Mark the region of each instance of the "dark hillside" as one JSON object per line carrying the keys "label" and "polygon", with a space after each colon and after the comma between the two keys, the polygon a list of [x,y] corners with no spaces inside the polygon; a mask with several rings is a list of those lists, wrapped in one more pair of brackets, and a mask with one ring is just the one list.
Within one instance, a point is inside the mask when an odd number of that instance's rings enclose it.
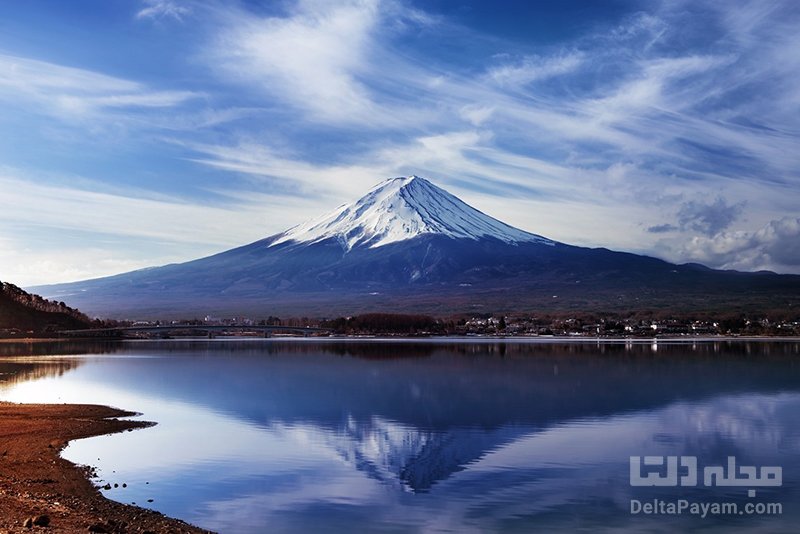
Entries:
{"label": "dark hillside", "polygon": [[10,283],[0,282],[0,337],[14,337],[30,335],[53,335],[57,330],[76,328],[84,328],[91,324],[91,320],[81,312],[66,305],[62,302],[49,301],[37,295],[31,294]]}

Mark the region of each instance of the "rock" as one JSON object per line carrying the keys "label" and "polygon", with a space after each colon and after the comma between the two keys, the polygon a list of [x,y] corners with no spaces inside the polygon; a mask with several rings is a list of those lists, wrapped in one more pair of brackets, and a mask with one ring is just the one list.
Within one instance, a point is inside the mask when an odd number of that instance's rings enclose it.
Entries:
{"label": "rock", "polygon": [[33,525],[47,527],[50,523],[50,519],[48,515],[42,514],[44,515],[39,515],[33,518],[32,523]]}
{"label": "rock", "polygon": [[147,502],[149,503],[151,503],[155,500],[151,499],[148,499]]}
{"label": "rock", "polygon": [[114,488],[118,488],[119,486],[118,482],[117,484],[116,482],[114,485]]}
{"label": "rock", "polygon": [[23,527],[28,528],[32,528],[33,524],[33,518],[28,517],[30,518],[25,519],[23,523]]}
{"label": "rock", "polygon": [[90,532],[97,533],[108,533],[109,531],[106,527],[106,526],[101,523],[95,523],[97,524],[90,525],[87,530]]}
{"label": "rock", "polygon": [[112,486],[110,484],[106,484],[103,488],[104,490],[108,490],[112,489]]}
{"label": "rock", "polygon": [[123,483],[122,486],[123,488],[127,488],[127,484],[125,483]]}

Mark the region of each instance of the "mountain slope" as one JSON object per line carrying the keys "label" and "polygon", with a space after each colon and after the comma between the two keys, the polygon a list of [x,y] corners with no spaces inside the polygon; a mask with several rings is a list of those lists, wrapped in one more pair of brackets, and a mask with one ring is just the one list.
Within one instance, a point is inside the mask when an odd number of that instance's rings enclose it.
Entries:
{"label": "mountain slope", "polygon": [[800,306],[800,276],[717,271],[696,265],[675,265],[650,257],[563,244],[509,226],[473,208],[424,179],[412,176],[384,181],[357,201],[322,217],[260,241],[202,259],[82,282],[36,288],[44,294],[62,299],[95,314],[116,317],[231,315],[345,315],[369,311],[442,313],[576,309],[588,311],[678,307],[684,310],[760,310]]}

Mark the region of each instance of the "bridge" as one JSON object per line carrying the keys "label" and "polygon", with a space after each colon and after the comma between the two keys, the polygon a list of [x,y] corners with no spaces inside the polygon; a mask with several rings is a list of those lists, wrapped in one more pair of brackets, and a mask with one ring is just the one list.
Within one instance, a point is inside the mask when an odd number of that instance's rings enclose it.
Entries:
{"label": "bridge", "polygon": [[306,337],[312,334],[332,333],[330,329],[314,327],[303,327],[248,325],[194,325],[186,324],[174,325],[154,325],[81,329],[58,331],[59,334],[68,337],[98,337],[121,338],[131,334],[150,334],[156,337],[169,337],[170,334],[191,332],[202,333],[214,338],[214,332],[224,333],[229,332],[259,332],[268,337],[275,332],[297,333]]}

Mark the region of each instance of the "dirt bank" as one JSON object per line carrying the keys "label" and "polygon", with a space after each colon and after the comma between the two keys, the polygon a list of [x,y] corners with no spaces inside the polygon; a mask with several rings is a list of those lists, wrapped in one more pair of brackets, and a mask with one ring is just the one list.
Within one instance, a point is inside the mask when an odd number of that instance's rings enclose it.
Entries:
{"label": "dirt bank", "polygon": [[[23,405],[0,402],[0,533],[34,532],[185,533],[208,532],[178,520],[166,517],[156,512],[107,500],[89,480],[87,471],[61,458],[59,453],[70,440],[136,429],[151,425],[147,422],[112,419],[134,414],[107,407],[91,405]],[[26,519],[30,523],[47,523],[47,527],[35,525],[26,526]]]}

